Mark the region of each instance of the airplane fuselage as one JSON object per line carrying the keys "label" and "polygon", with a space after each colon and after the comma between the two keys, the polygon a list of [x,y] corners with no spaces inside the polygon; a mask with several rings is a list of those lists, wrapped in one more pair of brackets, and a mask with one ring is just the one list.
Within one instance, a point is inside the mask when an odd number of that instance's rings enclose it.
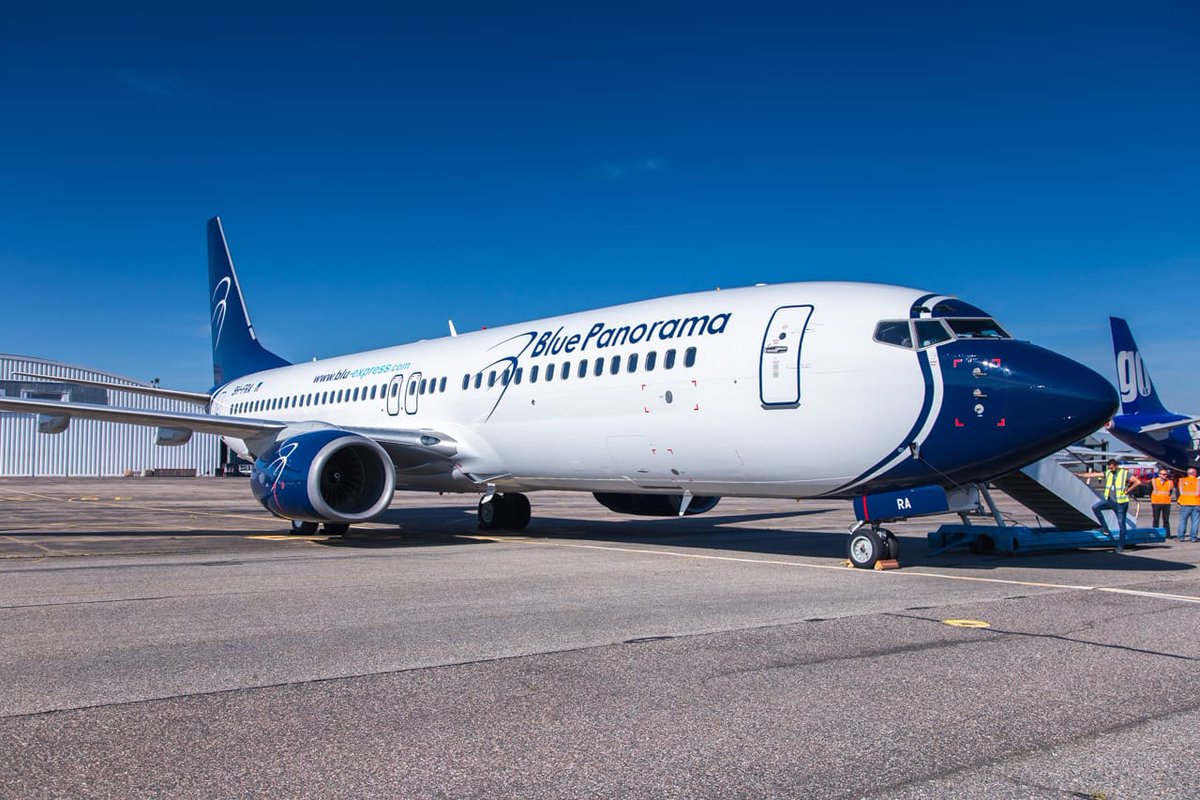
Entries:
{"label": "airplane fuselage", "polygon": [[[221,386],[211,401],[212,414],[369,430],[429,430],[455,439],[453,464],[410,465],[396,472],[397,489],[476,491],[489,484],[505,492],[544,489],[777,497],[839,496],[934,483],[946,486],[993,477],[1053,451],[1096,428],[1116,406],[1112,390],[1095,372],[1034,345],[963,325],[957,335],[946,320],[985,316],[971,306],[920,290],[873,284],[827,282],[783,284],[661,298],[253,373]],[[227,438],[233,449],[250,459],[260,454],[253,441]]]}

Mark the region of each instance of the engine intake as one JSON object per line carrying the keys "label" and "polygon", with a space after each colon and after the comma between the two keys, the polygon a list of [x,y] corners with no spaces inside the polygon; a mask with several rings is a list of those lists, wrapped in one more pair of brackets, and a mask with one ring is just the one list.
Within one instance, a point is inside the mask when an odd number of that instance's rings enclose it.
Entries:
{"label": "engine intake", "polygon": [[[607,508],[615,512],[643,516],[662,516],[667,517],[678,516],[684,495],[637,494],[631,493],[594,493],[594,497]],[[693,496],[684,515],[689,516],[704,513],[716,506],[721,498],[714,496]]]}
{"label": "engine intake", "polygon": [[286,519],[351,523],[365,521],[379,514],[390,504],[395,488],[393,461],[378,443],[360,435],[334,429],[301,433],[278,442],[257,459],[252,470],[251,485],[255,497],[271,513]]}

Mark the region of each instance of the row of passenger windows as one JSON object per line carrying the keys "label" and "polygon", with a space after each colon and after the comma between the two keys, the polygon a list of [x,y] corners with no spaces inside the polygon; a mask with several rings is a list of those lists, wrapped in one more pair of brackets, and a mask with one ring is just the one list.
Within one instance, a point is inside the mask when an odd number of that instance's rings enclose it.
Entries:
{"label": "row of passenger windows", "polygon": [[[235,403],[230,411],[235,414],[260,412],[334,404],[353,403],[398,396],[402,382],[398,381],[390,384],[386,383],[349,389],[334,390]],[[447,381],[445,377],[409,381],[406,393],[411,396],[446,392]]]}
{"label": "row of passenger windows", "polygon": [[[547,382],[555,379],[566,380],[574,373],[579,380],[590,374],[597,378],[605,374],[616,375],[623,371],[633,373],[638,371],[640,362],[642,371],[652,372],[659,366],[658,351],[649,351],[641,360],[637,352],[624,356],[598,357],[593,360],[583,359],[577,362],[565,361],[557,365],[553,363],[530,366],[528,374],[528,383]],[[485,375],[481,373],[463,375],[462,387],[465,391],[472,386],[477,389],[485,385],[490,388],[498,382],[502,385],[521,384],[526,378],[525,367],[517,367],[514,372],[510,367],[500,371],[492,370]],[[675,348],[663,352],[662,369],[669,370],[676,366],[677,354]],[[691,347],[684,350],[683,367],[694,367],[696,360],[696,347]]]}
{"label": "row of passenger windows", "polygon": [[[230,413],[239,414],[369,401],[398,396],[401,381],[375,385],[234,403]],[[584,359],[577,362],[566,361],[559,364],[535,365],[529,368],[528,383],[547,382],[555,379],[566,380],[574,373],[580,378],[588,377],[589,370],[594,377],[601,377],[606,371],[613,376],[624,370],[629,373],[637,372],[640,366],[643,371],[650,372],[659,367],[658,351],[649,351],[642,360],[637,352],[626,356],[598,357],[591,361]],[[525,367],[519,367],[515,370],[490,371],[485,378],[484,373],[463,375],[462,389],[481,388],[486,380],[486,386],[492,387],[499,381],[502,385],[521,384],[525,379]],[[405,393],[411,396],[446,392],[447,378],[408,380]],[[669,349],[662,354],[661,369],[670,370],[676,366],[677,354],[676,349]],[[695,365],[697,352],[695,347],[689,347],[683,353],[683,366],[689,368]]]}

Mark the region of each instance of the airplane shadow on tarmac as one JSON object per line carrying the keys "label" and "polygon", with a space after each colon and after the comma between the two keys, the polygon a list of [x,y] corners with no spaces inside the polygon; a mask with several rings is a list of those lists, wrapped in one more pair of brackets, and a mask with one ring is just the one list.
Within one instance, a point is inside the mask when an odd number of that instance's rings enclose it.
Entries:
{"label": "airplane shadow on tarmac", "polygon": [[[796,556],[840,561],[847,558],[848,533],[843,529],[834,531],[754,527],[753,523],[834,513],[841,522],[842,516],[827,509],[677,518],[630,517],[618,516],[584,519],[536,515],[525,531],[476,531],[474,509],[444,508],[430,509],[393,509],[377,522],[399,525],[399,534],[368,530],[344,539],[328,539],[325,544],[336,547],[408,547],[451,543],[485,543],[510,537],[627,547],[646,546],[698,548],[764,556]],[[1196,565],[1145,557],[1169,548],[1163,545],[1141,546],[1118,555],[1107,549],[1069,549],[1018,554],[972,554],[963,549],[930,556],[924,535],[899,534],[901,567],[952,567],[958,569],[992,570],[1004,566],[1024,566],[1043,569],[1166,572],[1196,569]]]}

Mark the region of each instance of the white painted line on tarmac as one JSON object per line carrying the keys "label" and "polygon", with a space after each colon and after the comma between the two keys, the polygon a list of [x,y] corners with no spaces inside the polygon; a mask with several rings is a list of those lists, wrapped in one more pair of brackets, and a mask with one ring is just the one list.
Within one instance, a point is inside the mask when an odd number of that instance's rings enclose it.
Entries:
{"label": "white painted line on tarmac", "polygon": [[990,578],[911,570],[887,570],[883,571],[854,569],[840,565],[820,564],[792,561],[698,554],[664,550],[554,542],[532,539],[519,542],[533,545],[601,550],[707,560],[774,565],[810,569],[836,570],[866,576],[904,576],[933,578],[960,581],[1079,591],[1098,591],[1193,603],[1200,603],[1200,596],[1184,595],[1107,587],[1009,579]]}

